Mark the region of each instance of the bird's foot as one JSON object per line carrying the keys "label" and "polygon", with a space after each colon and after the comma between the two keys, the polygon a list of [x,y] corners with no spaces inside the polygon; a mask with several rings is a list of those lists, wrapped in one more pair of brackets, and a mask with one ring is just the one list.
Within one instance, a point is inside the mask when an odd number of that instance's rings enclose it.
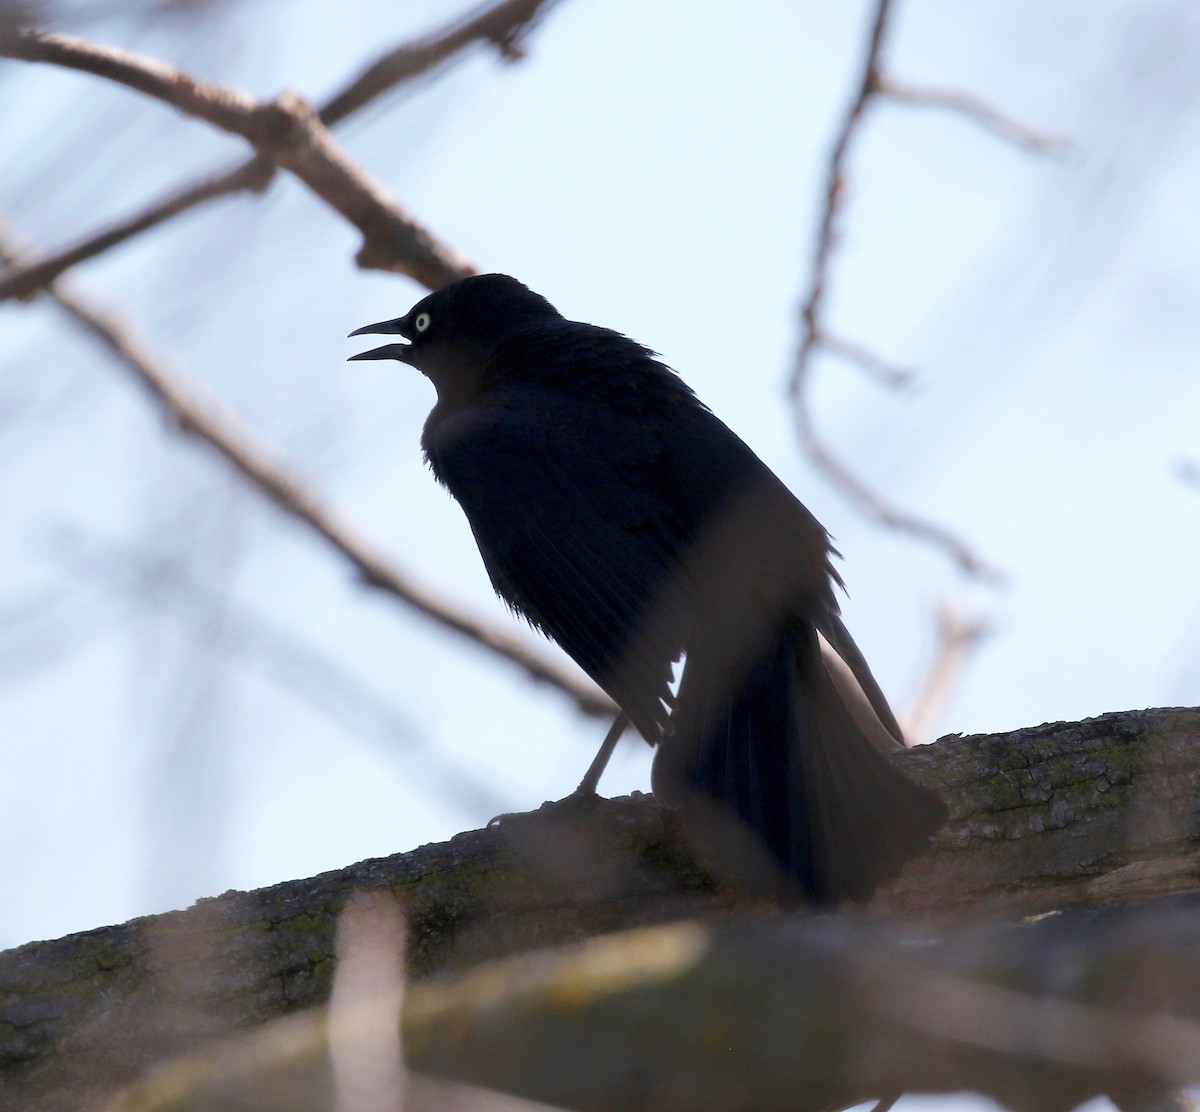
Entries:
{"label": "bird's foot", "polygon": [[600,804],[608,802],[607,798],[600,795],[594,790],[582,785],[569,794],[557,800],[546,801],[536,811],[503,813],[492,818],[487,824],[487,828],[497,827],[508,821],[535,817],[546,818],[558,818],[585,814],[595,810]]}

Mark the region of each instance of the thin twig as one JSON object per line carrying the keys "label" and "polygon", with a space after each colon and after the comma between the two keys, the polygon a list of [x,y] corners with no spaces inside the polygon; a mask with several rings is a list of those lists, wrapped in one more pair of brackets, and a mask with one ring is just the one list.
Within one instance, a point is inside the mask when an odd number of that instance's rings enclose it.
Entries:
{"label": "thin twig", "polygon": [[[476,42],[496,42],[506,57],[512,57],[521,39],[556,0],[504,0],[473,15],[456,20],[437,33],[388,51],[332,96],[317,114],[326,126],[331,127],[390,90],[421,77],[454,58],[461,57],[466,48]],[[176,189],[141,212],[94,233],[74,245],[53,254],[11,267],[0,278],[0,300],[28,298],[74,265],[94,257],[205,202],[242,191],[263,192],[274,179],[276,164],[258,153],[238,165]]]}
{"label": "thin twig", "polygon": [[835,139],[830,156],[810,282],[800,310],[802,332],[794,359],[789,383],[798,437],[811,460],[860,510],[888,528],[910,534],[944,550],[967,574],[997,584],[1004,582],[1002,574],[988,564],[963,541],[946,528],[892,507],[830,452],[816,431],[806,401],[814,354],[820,350],[839,355],[874,373],[885,384],[895,387],[909,384],[912,374],[898,370],[864,346],[831,333],[824,322],[824,306],[829,280],[831,258],[837,242],[837,222],[845,190],[848,152],[872,100],[893,86],[882,75],[881,60],[892,0],[877,0],[872,26],[857,92],[849,105]]}
{"label": "thin twig", "polygon": [[[587,714],[608,718],[617,710],[614,704],[588,681],[531,651],[522,642],[454,607],[404,573],[333,506],[307,484],[278,453],[205,389],[167,369],[161,356],[133,334],[131,327],[56,284],[47,291],[72,319],[111,352],[150,393],[179,428],[209,444],[276,505],[301,522],[353,564],[367,584],[381,588],[439,624],[465,636],[525,670],[531,678],[559,687]],[[18,254],[9,233],[0,231],[0,261]]]}
{"label": "thin twig", "polygon": [[835,335],[824,329],[820,336],[820,344],[825,350],[842,358],[860,367],[885,385],[892,388],[906,388],[912,386],[917,377],[913,370],[897,366],[888,362],[863,344]]}
{"label": "thin twig", "polygon": [[0,301],[11,299],[30,299],[71,267],[95,257],[170,219],[206,202],[244,190],[254,192],[263,192],[274,178],[276,167],[266,158],[257,155],[232,169],[173,192],[139,213],[92,234],[78,243],[54,254],[9,266],[0,277]]}
{"label": "thin twig", "polygon": [[966,544],[942,527],[894,509],[833,456],[815,430],[805,397],[815,351],[828,343],[823,323],[823,309],[829,277],[830,262],[837,238],[836,226],[844,189],[847,155],[866,109],[879,88],[881,51],[887,28],[891,0],[878,0],[859,86],[840,127],[831,152],[810,285],[801,307],[802,333],[793,364],[789,386],[798,436],[812,462],[862,511],[887,527],[912,534],[946,550],[968,574],[997,581],[1000,574],[986,565]]}
{"label": "thin twig", "polygon": [[476,42],[494,43],[507,60],[517,60],[522,56],[520,44],[538,20],[558,0],[505,0],[458,20],[434,34],[391,50],[369,65],[344,88],[330,99],[319,113],[326,126],[334,125],[391,89],[429,73]]}
{"label": "thin twig", "polygon": [[121,49],[97,45],[72,36],[28,30],[0,40],[0,52],[22,60],[46,62],[98,75],[150,96],[250,142],[259,153],[287,169],[363,234],[363,245],[356,258],[359,266],[406,273],[431,289],[473,272],[471,265],[448,245],[442,244],[390,195],[386,188],[346,153],[300,96],[286,91],[270,102],[259,102],[239,89],[199,81],[161,61]]}
{"label": "thin twig", "polygon": [[946,551],[966,573],[996,585],[1004,584],[1004,574],[980,559],[967,545],[948,529],[919,517],[895,509],[831,455],[814,430],[808,408],[797,404],[795,418],[799,436],[810,458],[864,513],[885,527],[910,534]]}
{"label": "thin twig", "polygon": [[939,637],[935,657],[911,712],[906,716],[905,733],[910,745],[927,739],[944,713],[947,704],[971,655],[978,646],[992,631],[990,624],[984,618],[966,618],[945,602],[938,610],[937,620]]}
{"label": "thin twig", "polygon": [[1009,142],[1040,154],[1062,155],[1071,146],[1065,136],[1037,131],[1021,123],[974,95],[957,89],[912,86],[887,76],[880,79],[877,90],[879,94],[912,106],[937,108],[961,114],[992,133]]}
{"label": "thin twig", "polygon": [[836,242],[836,221],[842,198],[847,153],[859,123],[876,89],[879,77],[879,58],[888,20],[891,0],[878,0],[859,89],[846,114],[834,143],[827,171],[825,197],[820,221],[811,286],[800,312],[805,328],[792,376],[792,392],[798,396],[807,373],[810,353],[821,337],[820,321],[826,289],[830,257]]}
{"label": "thin twig", "polygon": [[[234,653],[255,662],[266,676],[354,734],[372,736],[383,742],[389,757],[419,756],[413,764],[419,777],[435,782],[437,789],[473,813],[493,815],[509,808],[506,800],[472,768],[432,745],[404,713],[367,685],[334,656],[306,642],[239,599],[232,613],[223,618],[230,634],[224,654]],[[193,578],[176,561],[68,529],[56,529],[48,546],[50,558],[71,570],[78,580],[127,595],[156,613],[173,612],[193,633],[201,627],[195,616],[212,612],[223,604],[215,593]]]}

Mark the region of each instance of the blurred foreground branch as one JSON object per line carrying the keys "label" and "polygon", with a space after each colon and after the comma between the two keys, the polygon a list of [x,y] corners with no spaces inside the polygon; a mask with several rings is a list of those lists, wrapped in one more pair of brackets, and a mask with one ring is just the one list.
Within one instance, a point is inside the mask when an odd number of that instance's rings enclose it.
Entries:
{"label": "blurred foreground branch", "polygon": [[[519,640],[459,610],[403,573],[334,507],[307,484],[289,464],[215,397],[167,367],[166,361],[133,332],[130,326],[56,284],[49,291],[71,319],[101,344],[141,383],[179,429],[207,443],[274,504],[303,524],[352,563],[367,583],[382,589],[443,626],[452,629],[522,668],[532,679],[552,684],[569,695],[584,712],[602,717],[615,713],[615,707],[599,689],[567,668],[530,650]],[[9,261],[19,254],[11,234],[0,227],[0,260]]]}
{"label": "blurred foreground branch", "polygon": [[[483,966],[467,975],[410,987],[403,1009],[404,1058],[410,1066],[461,1083],[594,1112],[793,1112],[845,1107],[885,1093],[973,1091],[1025,1112],[1070,1109],[1095,1096],[1112,1095],[1122,1107],[1146,1106],[1200,1076],[1200,899],[1193,895],[1131,908],[1068,913],[1030,923],[940,934],[861,921],[749,917],[709,926],[696,922],[637,930]],[[272,1027],[240,1042],[260,1047],[253,1068],[230,1071],[228,1058],[242,1048],[237,1039],[169,1065],[117,1102],[112,1112],[179,1112],[204,1108],[277,1109],[280,1091],[325,1093],[336,1087],[343,1048],[358,1048],[360,1093],[382,1068],[400,1069],[394,997],[390,1014],[365,1022],[380,995],[372,983],[361,987],[357,1016],[339,970],[332,1009]],[[342,963],[383,965],[400,947],[346,957]],[[412,1085],[413,1074],[372,1091],[399,1093]],[[334,1111],[334,1102],[310,1099],[302,1107]],[[382,1034],[394,1047],[373,1054]],[[488,1108],[482,1088],[474,1089],[480,1108]],[[419,1078],[418,1095],[436,1083]]]}
{"label": "blurred foreground branch", "polygon": [[[558,804],[418,851],[251,893],[230,893],[192,908],[0,954],[0,1104],[11,1112],[67,1105],[64,1095],[110,1090],[162,1059],[326,999],[332,974],[335,918],[355,889],[390,889],[409,915],[409,971],[421,975],[628,927],[747,907],[735,892],[716,888],[693,864],[674,818],[647,797]],[[897,966],[885,944],[901,928],[870,926],[848,913],[796,927],[780,923],[779,946],[798,945],[795,968],[753,958],[754,945],[744,950],[737,978],[705,988],[751,999],[765,1022],[790,1022],[801,1008],[839,1021],[812,1039],[856,1038],[839,1024],[868,1014],[870,1024],[908,1028],[909,1060],[930,1056],[912,1048],[944,1046],[945,1084],[957,1087],[998,1056],[1019,1059],[1029,1084],[1036,1087],[1043,1058],[1072,1077],[1104,1070],[1065,1036],[1048,1057],[1030,1049],[1019,1024],[1081,1019],[1075,1031],[1091,1031],[1092,1013],[1015,1010],[1011,1026],[994,1019],[989,1001],[1011,1002],[1001,990],[1045,992],[1088,1006],[1107,1002],[1083,995],[1085,958],[1103,962],[1112,942],[1103,914],[1079,914],[1061,934],[1079,961],[1042,949],[1046,933],[1013,934],[1017,963],[1050,955],[1010,983],[999,961],[991,994],[973,1011],[958,1002],[959,979],[981,975],[991,941],[966,965],[958,946],[967,924],[1200,890],[1200,710],[1153,710],[994,735],[952,738],[892,758],[950,802],[953,817],[928,853],[867,908],[873,919],[927,920],[926,929],[898,939]],[[501,1069],[495,1061],[449,1066],[452,1057],[510,1029],[487,1018],[519,1006],[521,987],[549,983],[527,972],[477,980],[430,1005],[409,1040],[411,1060],[490,1085],[497,1080],[470,1071]],[[609,988],[563,989],[530,1024],[555,1020],[573,1041],[609,1006],[654,1015],[647,992],[676,982],[719,941],[708,940],[654,975],[643,961],[620,959]],[[1176,984],[1187,989],[1188,1010],[1200,999],[1193,966],[1144,965],[1138,951],[1126,982],[1104,980],[1124,1006],[1174,1015]],[[825,1042],[813,1042],[812,1077],[832,1101],[878,1095],[890,1061],[888,1037],[854,1069]],[[735,1001],[717,997],[707,1027],[670,1022],[668,1042],[698,1070],[719,1071],[733,1039],[742,1055]],[[1109,1067],[1165,1066],[1133,1038],[1120,1052],[1099,1044]],[[899,1087],[932,1085],[931,1063],[911,1061],[896,1078]],[[569,1072],[557,1056],[517,1042],[511,1054]],[[777,1032],[754,1053],[782,1044],[788,1070],[799,1069],[792,1041]],[[850,969],[857,985],[879,985],[878,999],[844,999]],[[619,1028],[646,1065],[646,1028]],[[640,1107],[599,1096],[574,1107]],[[881,966],[840,964],[855,953],[879,957]],[[894,993],[892,981],[911,976],[917,987]],[[903,998],[929,1003],[895,1014]],[[757,1072],[731,1056],[743,1079]],[[580,1068],[593,1069],[596,1058],[579,1053]],[[1147,1030],[1176,1037],[1171,1025]],[[558,1095],[521,1090],[553,1102]],[[993,929],[976,937],[1003,940]]]}
{"label": "blurred foreground branch", "polygon": [[[446,984],[413,989],[405,1011],[406,1053],[411,1064],[444,1076],[574,1108],[658,1112],[822,1109],[844,1107],[894,1092],[976,1092],[1029,1112],[1072,1108],[1099,1094],[1123,1100],[1172,1090],[1200,1077],[1200,900],[1191,895],[1128,911],[1075,912],[1029,924],[942,934],[867,923],[848,916],[826,921],[749,918],[715,927],[688,924],[631,932],[564,951],[516,959]],[[551,1068],[542,1060],[549,1046],[554,1050]]]}

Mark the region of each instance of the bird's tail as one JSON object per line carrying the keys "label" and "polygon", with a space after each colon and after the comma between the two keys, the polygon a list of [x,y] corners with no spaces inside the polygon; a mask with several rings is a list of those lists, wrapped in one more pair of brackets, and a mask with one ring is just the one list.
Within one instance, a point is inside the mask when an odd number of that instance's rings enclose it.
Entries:
{"label": "bird's tail", "polygon": [[718,644],[710,654],[700,645],[690,652],[670,736],[664,740],[655,761],[654,792],[683,811],[685,825],[704,845],[705,857],[720,875],[730,875],[758,890],[768,888],[775,894],[798,888],[814,904],[835,904],[844,899],[865,900],[928,847],[929,839],[947,820],[946,806],[934,792],[909,780],[872,744],[838,692],[821,657],[817,633],[809,622],[795,621],[734,678],[729,675],[729,656]]}

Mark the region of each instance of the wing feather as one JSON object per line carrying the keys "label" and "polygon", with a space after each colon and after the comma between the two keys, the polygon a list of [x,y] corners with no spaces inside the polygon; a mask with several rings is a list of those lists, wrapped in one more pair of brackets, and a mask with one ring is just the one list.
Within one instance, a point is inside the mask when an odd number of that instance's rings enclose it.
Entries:
{"label": "wing feather", "polygon": [[662,466],[662,446],[654,436],[630,437],[627,418],[597,407],[582,406],[560,392],[528,388],[442,420],[427,443],[431,465],[465,511],[495,589],[519,613],[558,642],[627,712],[648,740],[658,741],[667,722],[672,668],[686,642],[692,605],[679,555],[685,540],[656,495],[655,471]]}

